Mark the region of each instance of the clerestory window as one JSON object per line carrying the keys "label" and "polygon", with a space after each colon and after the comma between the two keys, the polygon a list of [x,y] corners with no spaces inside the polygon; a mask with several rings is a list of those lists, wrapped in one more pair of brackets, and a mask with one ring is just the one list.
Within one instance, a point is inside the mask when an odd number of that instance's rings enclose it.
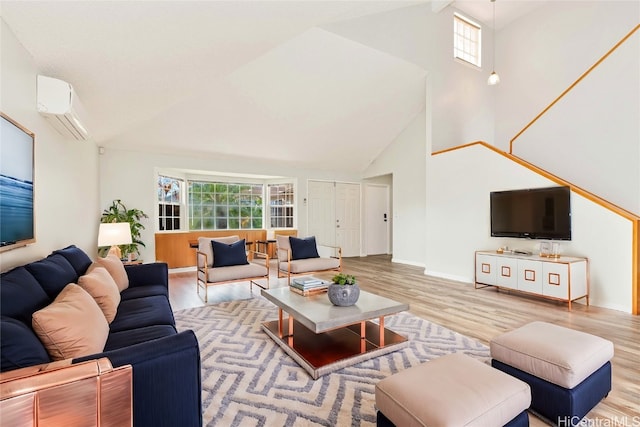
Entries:
{"label": "clerestory window", "polygon": [[465,17],[457,13],[454,13],[454,58],[464,61],[477,67],[481,67],[481,29],[480,25]]}

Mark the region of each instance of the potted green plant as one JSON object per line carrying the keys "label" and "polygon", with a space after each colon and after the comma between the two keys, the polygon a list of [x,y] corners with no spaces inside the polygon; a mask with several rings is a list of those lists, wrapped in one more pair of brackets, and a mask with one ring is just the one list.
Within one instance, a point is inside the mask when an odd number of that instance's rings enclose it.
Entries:
{"label": "potted green plant", "polygon": [[328,296],[331,303],[337,306],[350,306],[355,304],[359,298],[360,290],[357,284],[355,276],[342,273],[339,273],[332,278],[332,282],[328,287]]}
{"label": "potted green plant", "polygon": [[[127,245],[119,245],[123,258],[128,258],[129,254],[135,254],[136,259],[140,255],[139,246],[146,247],[144,243],[141,239],[141,231],[145,228],[140,220],[149,216],[139,209],[130,209],[125,206],[119,198],[112,202],[111,206],[103,211],[100,220],[101,223],[123,222],[129,222],[131,229],[132,243]],[[100,256],[105,256],[110,247],[100,247],[99,252]]]}

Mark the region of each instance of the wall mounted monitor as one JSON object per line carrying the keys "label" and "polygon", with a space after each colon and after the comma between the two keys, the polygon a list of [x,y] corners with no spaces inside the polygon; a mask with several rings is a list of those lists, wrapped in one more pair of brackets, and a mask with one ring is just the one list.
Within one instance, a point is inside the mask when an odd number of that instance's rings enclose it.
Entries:
{"label": "wall mounted monitor", "polygon": [[570,188],[565,186],[526,189],[490,192],[490,199],[491,237],[508,237],[553,240],[571,240],[571,219]]}
{"label": "wall mounted monitor", "polygon": [[35,242],[34,195],[34,151],[35,135],[3,113],[0,113],[1,118],[0,123],[0,252],[19,247]]}

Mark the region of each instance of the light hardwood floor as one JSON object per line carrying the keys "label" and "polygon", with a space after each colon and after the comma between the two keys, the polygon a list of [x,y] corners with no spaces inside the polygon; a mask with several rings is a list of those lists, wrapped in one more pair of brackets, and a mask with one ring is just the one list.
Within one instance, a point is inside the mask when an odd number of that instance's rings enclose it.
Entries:
{"label": "light hardwood floor", "polygon": [[[410,312],[416,315],[478,340],[487,345],[492,337],[535,320],[545,321],[600,336],[613,341],[616,352],[612,361],[613,371],[613,387],[608,397],[593,409],[587,416],[593,426],[640,426],[640,317],[616,311],[580,304],[572,304],[572,311],[568,311],[566,304],[500,291],[493,288],[475,289],[473,284],[456,282],[425,276],[422,268],[392,263],[389,256],[371,256],[359,258],[343,258],[343,272],[355,275],[362,289],[410,304]],[[170,299],[174,310],[206,305],[196,292],[195,272],[170,273]],[[231,300],[248,298],[252,296],[248,282],[209,287],[208,292],[209,305]],[[286,280],[275,277],[275,264],[272,264],[271,287],[286,286]],[[545,425],[542,421],[530,415],[531,426]],[[253,294],[259,295],[260,288],[253,286]],[[330,279],[331,273],[316,276]]]}

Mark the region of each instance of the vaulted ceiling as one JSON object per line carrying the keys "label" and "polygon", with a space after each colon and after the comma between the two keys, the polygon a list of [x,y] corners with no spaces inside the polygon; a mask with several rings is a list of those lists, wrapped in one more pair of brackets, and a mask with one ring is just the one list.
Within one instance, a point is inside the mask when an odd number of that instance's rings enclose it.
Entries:
{"label": "vaulted ceiling", "polygon": [[[390,143],[424,107],[426,69],[327,30],[327,25],[416,5],[425,1],[43,1],[2,1],[2,17],[33,58],[41,74],[71,82],[87,113],[86,123],[93,140],[100,146],[168,152],[217,153],[297,162],[310,167],[363,169]],[[487,2],[457,2],[457,7],[475,8],[479,16],[491,12]],[[502,20],[512,19],[517,14],[503,11]],[[437,2],[440,8],[451,2]]]}

